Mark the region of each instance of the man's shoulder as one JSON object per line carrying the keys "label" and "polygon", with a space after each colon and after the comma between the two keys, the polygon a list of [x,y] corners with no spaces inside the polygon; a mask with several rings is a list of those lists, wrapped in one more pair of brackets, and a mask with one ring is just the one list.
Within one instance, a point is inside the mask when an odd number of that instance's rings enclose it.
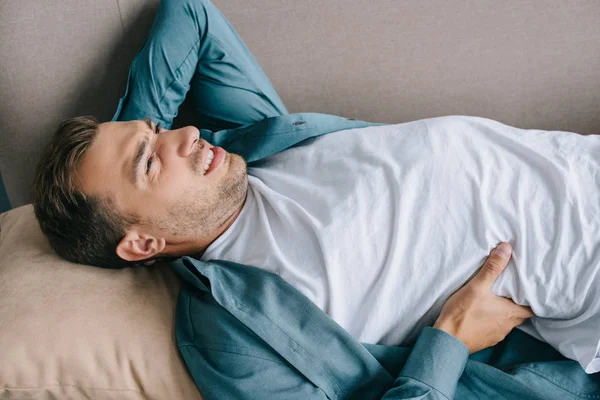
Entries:
{"label": "man's shoulder", "polygon": [[234,357],[249,361],[252,357],[270,360],[274,362],[283,362],[282,358],[276,353],[255,333],[238,320],[234,315],[216,301],[210,292],[199,291],[196,287],[184,283],[180,289],[176,312],[176,339],[178,348],[193,347],[197,353],[204,354],[208,352],[218,352],[229,353]]}

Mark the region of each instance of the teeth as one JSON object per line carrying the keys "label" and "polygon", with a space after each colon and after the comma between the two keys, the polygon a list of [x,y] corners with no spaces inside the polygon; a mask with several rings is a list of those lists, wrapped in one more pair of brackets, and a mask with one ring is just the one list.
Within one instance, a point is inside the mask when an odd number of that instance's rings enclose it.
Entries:
{"label": "teeth", "polygon": [[214,157],[214,152],[211,150],[209,150],[209,152],[205,162],[204,169],[204,174],[208,170],[212,161]]}

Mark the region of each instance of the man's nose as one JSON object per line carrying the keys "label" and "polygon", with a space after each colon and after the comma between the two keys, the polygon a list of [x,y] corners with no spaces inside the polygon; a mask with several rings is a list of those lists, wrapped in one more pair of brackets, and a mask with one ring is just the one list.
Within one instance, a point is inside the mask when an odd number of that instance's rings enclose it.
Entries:
{"label": "man's nose", "polygon": [[177,133],[179,140],[177,152],[182,157],[188,157],[196,151],[196,146],[199,141],[199,131],[195,127],[191,126],[187,126],[179,129]]}

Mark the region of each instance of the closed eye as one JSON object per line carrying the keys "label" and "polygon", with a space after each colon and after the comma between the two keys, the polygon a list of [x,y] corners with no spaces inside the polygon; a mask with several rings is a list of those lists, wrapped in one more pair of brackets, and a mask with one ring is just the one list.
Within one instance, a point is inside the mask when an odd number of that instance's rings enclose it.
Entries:
{"label": "closed eye", "polygon": [[150,171],[153,161],[154,157],[154,154],[148,158],[146,168],[146,175],[148,175]]}
{"label": "closed eye", "polygon": [[[148,159],[146,165],[146,175],[148,175],[150,171],[152,164],[154,160],[155,153],[153,153]],[[154,132],[156,135],[160,134],[160,122],[155,125]]]}

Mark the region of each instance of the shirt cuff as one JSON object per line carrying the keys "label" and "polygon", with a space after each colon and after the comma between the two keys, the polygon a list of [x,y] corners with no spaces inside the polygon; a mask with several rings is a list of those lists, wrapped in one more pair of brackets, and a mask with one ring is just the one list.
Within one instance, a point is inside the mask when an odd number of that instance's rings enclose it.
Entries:
{"label": "shirt cuff", "polygon": [[459,339],[443,331],[430,327],[425,327],[414,346],[399,376],[414,379],[432,387],[450,399],[454,398],[458,380],[462,374],[469,356],[469,350]]}

